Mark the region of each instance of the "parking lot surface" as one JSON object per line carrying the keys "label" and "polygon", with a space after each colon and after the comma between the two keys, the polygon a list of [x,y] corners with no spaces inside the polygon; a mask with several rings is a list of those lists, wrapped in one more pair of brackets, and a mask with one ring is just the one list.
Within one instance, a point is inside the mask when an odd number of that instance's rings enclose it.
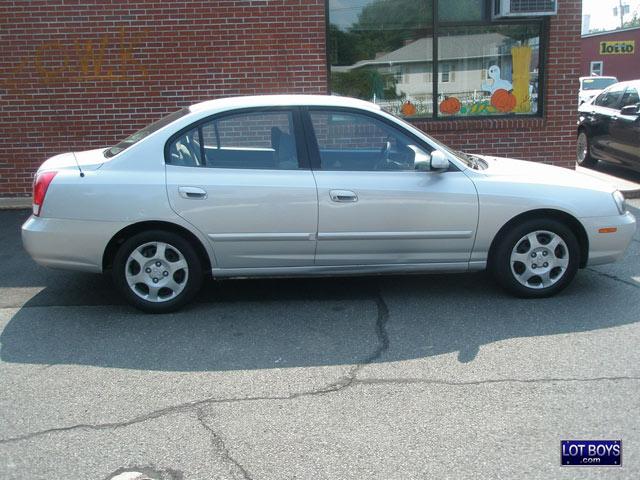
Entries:
{"label": "parking lot surface", "polygon": [[[22,249],[18,230],[28,211],[2,211],[0,217],[0,479],[108,479],[126,471],[138,471],[156,479],[553,479],[598,478],[635,479],[640,475],[640,239],[637,234],[623,262],[581,270],[573,284],[559,296],[542,300],[519,300],[504,294],[486,274],[208,282],[196,303],[178,313],[160,316],[143,315],[121,302],[107,276],[48,270],[34,264]],[[561,439],[622,439],[623,467],[560,467]],[[638,217],[640,201],[633,200],[634,212]]]}

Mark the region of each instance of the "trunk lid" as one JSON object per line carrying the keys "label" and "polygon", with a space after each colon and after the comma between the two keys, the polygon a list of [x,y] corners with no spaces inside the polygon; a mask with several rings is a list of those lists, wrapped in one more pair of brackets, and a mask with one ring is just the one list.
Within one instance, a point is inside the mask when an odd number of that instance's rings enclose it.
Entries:
{"label": "trunk lid", "polygon": [[91,171],[99,169],[109,159],[104,157],[103,153],[105,148],[91,150],[78,152],[69,152],[53,156],[45,161],[38,169],[38,172],[67,169],[78,169],[78,164],[85,171]]}

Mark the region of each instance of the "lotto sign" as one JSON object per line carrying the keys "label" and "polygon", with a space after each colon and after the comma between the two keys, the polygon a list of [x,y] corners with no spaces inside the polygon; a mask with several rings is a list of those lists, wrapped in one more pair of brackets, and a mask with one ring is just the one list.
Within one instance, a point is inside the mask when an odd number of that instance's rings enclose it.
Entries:
{"label": "lotto sign", "polygon": [[612,55],[635,54],[635,40],[629,40],[627,41],[618,41],[600,42],[600,55]]}

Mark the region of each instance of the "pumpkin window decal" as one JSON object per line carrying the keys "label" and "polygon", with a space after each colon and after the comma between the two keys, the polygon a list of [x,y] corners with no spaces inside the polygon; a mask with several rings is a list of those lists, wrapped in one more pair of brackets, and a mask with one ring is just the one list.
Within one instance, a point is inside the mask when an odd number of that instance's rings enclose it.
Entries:
{"label": "pumpkin window decal", "polygon": [[401,106],[401,111],[404,116],[412,116],[416,114],[417,110],[414,104],[408,100]]}
{"label": "pumpkin window decal", "polygon": [[447,114],[451,115],[456,114],[461,110],[462,106],[460,101],[455,97],[449,97],[442,101],[439,107],[441,113]]}
{"label": "pumpkin window decal", "polygon": [[515,95],[508,91],[504,89],[497,89],[491,97],[491,105],[501,112],[506,113],[511,112],[515,109],[517,102]]}

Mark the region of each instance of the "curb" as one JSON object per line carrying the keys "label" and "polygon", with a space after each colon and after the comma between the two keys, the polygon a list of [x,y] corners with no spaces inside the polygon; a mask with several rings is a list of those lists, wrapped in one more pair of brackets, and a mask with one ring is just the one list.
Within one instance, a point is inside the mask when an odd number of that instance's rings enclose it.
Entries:
{"label": "curb", "polygon": [[0,198],[0,210],[7,210],[28,209],[32,209],[32,202],[30,197],[14,197],[10,198]]}

